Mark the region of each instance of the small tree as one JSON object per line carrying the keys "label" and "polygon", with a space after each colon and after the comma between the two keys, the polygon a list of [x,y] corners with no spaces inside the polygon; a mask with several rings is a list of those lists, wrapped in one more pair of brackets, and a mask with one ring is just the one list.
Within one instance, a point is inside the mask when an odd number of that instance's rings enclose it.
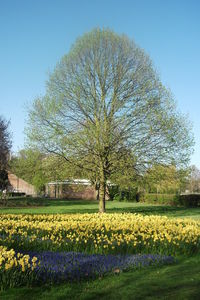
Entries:
{"label": "small tree", "polygon": [[44,155],[37,150],[27,149],[23,149],[21,150],[20,150],[17,156],[13,157],[12,158],[9,165],[11,171],[17,175],[19,177],[23,179],[29,183],[34,185],[38,193],[44,192],[45,185],[46,181],[46,175],[44,169],[42,165],[43,163]]}
{"label": "small tree", "polygon": [[134,169],[136,173],[142,173],[146,168],[154,163],[170,164],[172,160],[179,164],[183,164],[188,161],[192,140],[189,127],[185,119],[177,111],[171,94],[162,85],[147,54],[124,35],[118,35],[109,30],[96,29],[79,38],[69,53],[62,58],[51,75],[47,84],[47,92],[45,97],[36,99],[29,111],[29,124],[27,131],[29,140],[42,150],[62,157],[73,167],[82,169],[94,182],[98,182],[100,188],[99,197],[99,212],[105,212],[105,197],[107,180],[111,178],[113,174],[121,173],[128,168]]}

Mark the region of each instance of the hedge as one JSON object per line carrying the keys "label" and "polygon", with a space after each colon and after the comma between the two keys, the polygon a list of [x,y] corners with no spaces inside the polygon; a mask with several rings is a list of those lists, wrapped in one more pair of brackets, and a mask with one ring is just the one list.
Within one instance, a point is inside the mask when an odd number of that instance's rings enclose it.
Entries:
{"label": "hedge", "polygon": [[179,203],[184,206],[187,207],[196,207],[200,206],[200,194],[183,194],[179,196]]}
{"label": "hedge", "polygon": [[189,207],[196,207],[200,206],[200,194],[183,194],[179,195],[173,194],[143,194],[140,198],[140,202],[150,203],[155,204],[160,204],[171,205]]}
{"label": "hedge", "polygon": [[175,194],[154,194],[146,193],[142,195],[141,194],[140,201],[141,202],[156,204],[160,204],[173,205],[177,205],[179,201],[178,200],[178,196]]}

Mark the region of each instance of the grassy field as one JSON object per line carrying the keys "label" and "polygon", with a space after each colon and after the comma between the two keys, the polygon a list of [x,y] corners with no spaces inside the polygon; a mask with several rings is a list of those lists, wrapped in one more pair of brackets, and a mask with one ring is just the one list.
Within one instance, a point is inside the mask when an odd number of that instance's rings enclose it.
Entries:
{"label": "grassy field", "polygon": [[[23,213],[26,214],[55,214],[60,213],[64,214],[69,213],[91,213],[98,212],[98,202],[96,201],[75,200],[53,199],[31,198],[20,198],[16,199],[9,199],[8,202],[7,207],[0,207],[0,213],[19,214]],[[179,217],[183,218],[188,217],[192,218],[196,220],[200,220],[200,207],[196,208],[192,208],[176,207],[161,205],[154,205],[142,203],[130,202],[126,202],[106,201],[106,211],[109,213],[119,213],[124,212],[139,213],[145,215],[164,215],[170,217]]]}
{"label": "grassy field", "polygon": [[[200,255],[188,257],[178,257],[177,263],[170,266],[152,267],[135,271],[128,271],[117,274],[111,274],[95,280],[85,281],[78,283],[69,283],[51,286],[50,284],[37,287],[23,287],[10,289],[0,293],[0,299],[14,300],[15,299],[103,299],[191,299],[200,299]],[[98,203],[95,201],[74,201],[64,200],[34,199],[29,198],[25,199],[20,199],[10,200],[9,207],[0,208],[0,213],[29,213],[34,214],[67,213],[92,213],[98,211]],[[200,221],[200,208],[187,208],[150,205],[139,203],[114,202],[108,201],[106,204],[107,212],[123,212],[140,213],[144,215],[164,215],[170,217],[190,218]]]}

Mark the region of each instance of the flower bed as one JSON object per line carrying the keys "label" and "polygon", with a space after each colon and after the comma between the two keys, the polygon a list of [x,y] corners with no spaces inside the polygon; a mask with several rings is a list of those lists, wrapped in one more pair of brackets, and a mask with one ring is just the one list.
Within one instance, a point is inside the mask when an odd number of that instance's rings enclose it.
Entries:
{"label": "flower bed", "polygon": [[16,253],[13,249],[9,250],[4,247],[0,247],[1,254],[0,255],[0,290],[10,287],[19,286],[24,284],[29,285],[35,284],[40,285],[46,282],[57,283],[73,281],[77,281],[85,279],[94,278],[98,277],[110,272],[119,273],[124,270],[131,269],[136,269],[154,265],[155,266],[166,264],[171,264],[175,261],[173,257],[157,255],[102,255],[98,254],[88,255],[82,253],[68,252],[52,252],[48,251],[42,252],[32,252],[24,254],[20,253]]}
{"label": "flower bed", "polygon": [[123,214],[79,214],[63,215],[59,214],[53,215],[17,215],[1,214],[0,225],[0,285],[1,289],[8,287],[24,285],[40,284],[46,282],[58,283],[63,281],[80,280],[87,278],[94,278],[110,272],[119,273],[123,270],[132,269],[153,265],[159,265],[171,263],[175,261],[171,255],[175,256],[181,254],[185,254],[190,255],[194,253],[198,253],[200,249],[200,223],[191,220],[175,219],[168,219],[167,217],[153,216],[144,216],[136,214],[125,213]]}
{"label": "flower bed", "polygon": [[190,254],[199,252],[200,248],[200,222],[196,222],[191,220],[175,219],[170,219],[166,217],[154,216],[145,216],[127,213],[128,214],[98,214],[50,215],[1,215],[0,226],[0,244],[19,251],[46,251],[44,250],[54,251],[81,252],[93,254],[123,254],[154,253],[167,255]]}
{"label": "flower bed", "polygon": [[40,264],[34,269],[40,282],[49,281],[57,282],[69,280],[78,280],[86,278],[94,278],[97,276],[101,276],[109,272],[118,272],[129,269],[136,269],[146,267],[152,265],[157,265],[170,264],[174,262],[174,258],[170,256],[152,255],[102,255],[98,254],[88,255],[82,253],[68,252],[57,253],[46,251],[48,252],[36,253],[30,253],[31,258],[35,254],[40,262]]}

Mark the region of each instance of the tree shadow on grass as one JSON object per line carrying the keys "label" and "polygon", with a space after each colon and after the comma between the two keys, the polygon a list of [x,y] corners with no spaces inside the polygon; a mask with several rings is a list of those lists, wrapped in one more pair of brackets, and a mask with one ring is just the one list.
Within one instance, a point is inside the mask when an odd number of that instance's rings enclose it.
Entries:
{"label": "tree shadow on grass", "polygon": [[147,215],[161,215],[179,217],[189,216],[198,215],[198,213],[200,217],[200,208],[188,208],[180,207],[164,206],[160,206],[145,205],[141,206],[127,207],[122,208],[114,207],[110,208],[107,210],[108,212],[137,213]]}
{"label": "tree shadow on grass", "polygon": [[42,198],[36,197],[38,198],[30,197],[22,197],[20,198],[14,198],[8,199],[7,203],[5,207],[6,208],[28,207],[36,207],[36,206],[40,207],[45,206],[43,207],[54,206],[52,207],[58,206],[56,207],[63,206],[78,206],[93,205],[97,205],[98,203],[98,201],[90,200],[84,200],[64,199],[56,199],[46,198]]}
{"label": "tree shadow on grass", "polygon": [[87,205],[91,206],[95,205],[96,206],[98,205],[98,201],[92,200],[82,200],[76,199],[78,200],[70,199],[49,199],[48,201],[47,199],[45,203],[49,206],[81,206],[83,207]]}
{"label": "tree shadow on grass", "polygon": [[[9,199],[6,207],[1,207],[6,210],[13,209],[15,212],[15,209],[20,208],[25,210],[29,209],[31,213],[40,213],[40,209],[42,213],[98,213],[98,201],[92,200],[84,200],[80,199],[76,200],[72,199],[59,199],[23,197],[24,198],[13,199]],[[170,217],[194,217],[200,220],[200,207],[194,208],[189,208],[179,207],[160,205],[151,205],[142,203],[130,202],[119,202],[108,201],[106,204],[106,213],[137,213],[145,215],[164,215]],[[33,209],[33,211],[30,210]]]}

